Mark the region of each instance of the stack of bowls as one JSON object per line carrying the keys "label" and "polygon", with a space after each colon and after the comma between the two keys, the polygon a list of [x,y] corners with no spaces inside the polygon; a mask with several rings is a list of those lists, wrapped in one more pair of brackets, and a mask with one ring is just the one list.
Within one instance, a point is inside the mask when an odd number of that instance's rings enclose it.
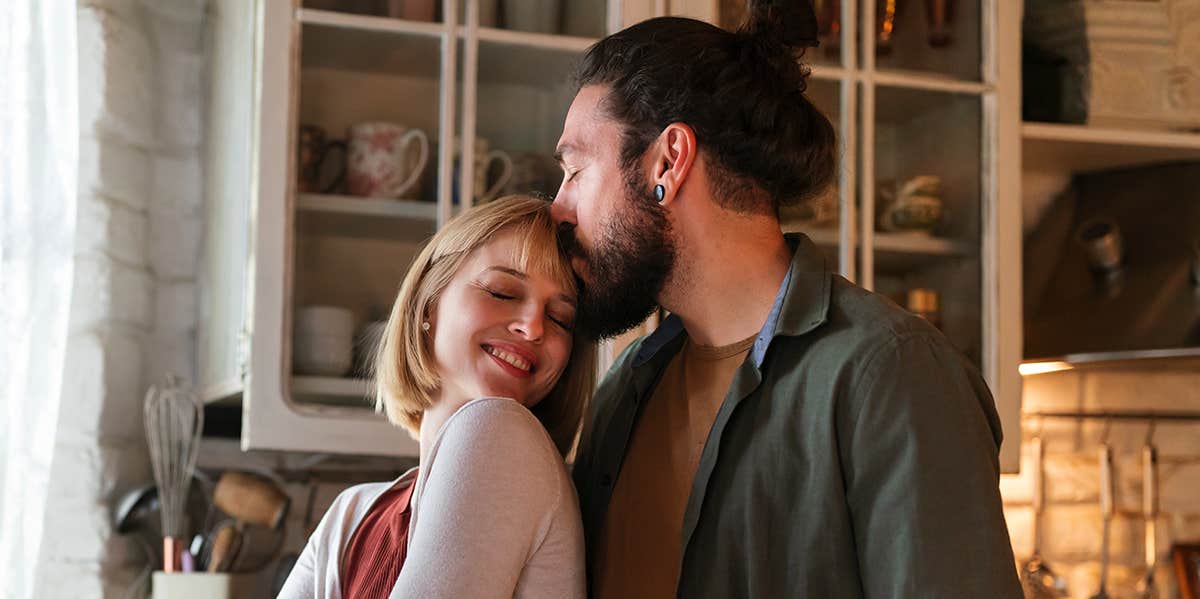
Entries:
{"label": "stack of bowls", "polygon": [[316,305],[303,307],[298,310],[294,321],[293,352],[293,366],[295,374],[327,376],[344,376],[350,370],[352,363],[354,320],[352,311],[344,307]]}

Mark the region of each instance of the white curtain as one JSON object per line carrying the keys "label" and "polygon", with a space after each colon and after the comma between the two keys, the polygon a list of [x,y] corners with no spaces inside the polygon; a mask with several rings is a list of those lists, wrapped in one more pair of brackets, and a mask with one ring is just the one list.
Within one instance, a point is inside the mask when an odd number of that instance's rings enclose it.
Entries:
{"label": "white curtain", "polygon": [[40,551],[51,455],[58,418],[73,273],[77,189],[78,123],[76,0],[0,0],[0,197],[0,580],[6,598],[32,598],[36,557]]}

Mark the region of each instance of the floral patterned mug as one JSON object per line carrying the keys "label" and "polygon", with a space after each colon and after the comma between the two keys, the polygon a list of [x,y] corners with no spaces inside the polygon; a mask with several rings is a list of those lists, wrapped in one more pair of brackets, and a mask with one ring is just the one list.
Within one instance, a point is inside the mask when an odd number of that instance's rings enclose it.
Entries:
{"label": "floral patterned mug", "polygon": [[348,141],[347,189],[351,195],[388,198],[415,197],[419,192],[418,185],[429,156],[429,139],[422,130],[390,122],[366,122],[350,126],[347,137]]}

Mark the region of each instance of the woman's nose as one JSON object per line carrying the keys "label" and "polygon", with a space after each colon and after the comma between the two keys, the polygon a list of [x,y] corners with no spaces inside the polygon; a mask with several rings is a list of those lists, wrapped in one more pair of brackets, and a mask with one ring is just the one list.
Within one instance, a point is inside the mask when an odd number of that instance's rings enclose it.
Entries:
{"label": "woman's nose", "polygon": [[510,325],[510,331],[529,341],[540,341],[544,333],[544,317],[539,310],[524,310]]}

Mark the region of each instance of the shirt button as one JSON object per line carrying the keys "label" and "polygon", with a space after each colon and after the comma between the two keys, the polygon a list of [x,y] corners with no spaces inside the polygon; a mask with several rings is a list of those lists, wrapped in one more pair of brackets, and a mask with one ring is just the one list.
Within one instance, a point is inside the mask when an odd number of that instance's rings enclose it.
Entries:
{"label": "shirt button", "polygon": [[611,486],[612,482],[612,478],[609,474],[605,474],[601,476],[600,482],[601,486],[606,488]]}

